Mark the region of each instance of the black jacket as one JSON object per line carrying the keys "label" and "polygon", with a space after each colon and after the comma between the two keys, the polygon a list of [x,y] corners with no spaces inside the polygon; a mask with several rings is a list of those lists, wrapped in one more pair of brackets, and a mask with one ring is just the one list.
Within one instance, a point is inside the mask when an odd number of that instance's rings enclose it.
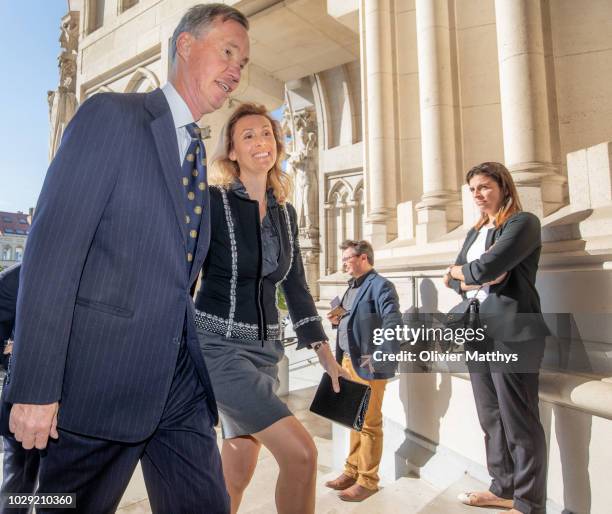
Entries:
{"label": "black jacket", "polygon": [[280,323],[277,305],[277,285],[282,287],[298,339],[298,348],[327,339],[311,295],[307,286],[298,241],[297,215],[291,204],[280,205],[275,202],[268,202],[268,214],[280,240],[280,249],[277,269],[266,277],[262,277],[262,244],[258,202],[237,194],[234,190],[211,186],[210,191],[211,213],[211,246],[202,270],[202,283],[196,299],[197,318],[195,323],[202,328],[231,339],[272,340],[280,338]]}
{"label": "black jacket", "polygon": [[[540,299],[535,284],[541,249],[541,236],[540,221],[534,214],[527,212],[520,212],[510,217],[502,226],[489,230],[486,241],[486,252],[478,259],[468,262],[466,256],[478,233],[474,228],[469,231],[456,261],[456,265],[461,265],[466,285],[480,285],[495,279],[505,272],[509,273],[502,282],[490,287],[488,296],[480,308],[481,316],[487,320],[489,333],[497,339],[508,341],[518,341],[537,338],[550,334],[541,314]],[[449,284],[455,291],[465,297],[465,293],[461,291],[460,281],[452,279]]]}
{"label": "black jacket", "polygon": [[[19,284],[20,264],[17,264],[5,270],[0,273],[0,353],[4,348],[4,344],[11,336],[13,331],[15,319],[17,298]],[[6,370],[8,358],[3,353],[1,357],[2,364]]]}
{"label": "black jacket", "polygon": [[[10,355],[4,355],[5,342],[10,338],[13,332],[16,314],[16,307],[19,285],[20,272],[21,264],[16,264],[1,272],[0,275],[0,354],[2,367],[7,371],[10,365]],[[0,411],[0,433],[5,437],[11,437],[8,424],[12,405],[1,400]]]}

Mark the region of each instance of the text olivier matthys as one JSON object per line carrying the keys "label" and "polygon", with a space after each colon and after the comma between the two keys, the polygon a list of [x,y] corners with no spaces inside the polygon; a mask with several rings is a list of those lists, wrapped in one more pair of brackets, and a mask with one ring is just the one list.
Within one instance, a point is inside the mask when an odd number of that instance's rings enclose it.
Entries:
{"label": "text olivier matthys", "polygon": [[[386,342],[393,341],[400,343],[409,343],[412,347],[418,343],[431,344],[431,349],[422,350],[417,353],[412,350],[401,350],[397,352],[388,352],[381,350],[375,350],[372,355],[373,360],[377,362],[396,362],[459,361],[500,362],[510,363],[518,361],[518,355],[514,353],[504,353],[497,351],[484,352],[478,350],[478,343],[483,343],[486,339],[486,333],[485,328],[434,328],[422,326],[417,328],[404,325],[399,325],[393,328],[374,328],[372,341],[374,345],[381,346]],[[462,347],[466,342],[473,348],[464,352],[455,352],[441,351],[434,349],[437,342],[453,343]]]}

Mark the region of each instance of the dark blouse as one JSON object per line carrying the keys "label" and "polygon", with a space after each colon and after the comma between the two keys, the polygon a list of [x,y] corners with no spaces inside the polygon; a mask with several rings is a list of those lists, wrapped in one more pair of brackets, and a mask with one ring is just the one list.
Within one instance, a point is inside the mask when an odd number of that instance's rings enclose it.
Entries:
{"label": "dark blouse", "polygon": [[[267,276],[274,272],[277,268],[280,251],[280,244],[278,232],[272,223],[270,212],[271,207],[276,207],[278,204],[273,194],[272,189],[268,189],[267,194],[267,212],[261,223],[262,253],[262,276]],[[245,187],[239,180],[231,186],[232,191],[239,196],[246,199],[250,199]]]}

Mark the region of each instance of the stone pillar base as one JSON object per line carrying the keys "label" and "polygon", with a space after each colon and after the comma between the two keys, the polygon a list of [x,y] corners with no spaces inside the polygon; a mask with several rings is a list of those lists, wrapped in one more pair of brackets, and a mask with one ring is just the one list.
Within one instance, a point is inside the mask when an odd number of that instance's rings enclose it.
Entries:
{"label": "stone pillar base", "polygon": [[612,142],[606,142],[588,148],[569,153],[567,157],[569,188],[569,195],[572,207],[576,210],[603,207],[612,204]]}
{"label": "stone pillar base", "polygon": [[320,272],[319,261],[320,249],[318,245],[312,244],[310,239],[300,237],[299,240],[300,248],[305,274],[306,281],[310,292],[315,301],[319,301],[319,284]]}
{"label": "stone pillar base", "polygon": [[398,224],[398,239],[403,240],[410,240],[414,239],[415,235],[414,212],[413,201],[405,201],[407,202],[402,202],[397,205],[397,219],[400,220]]}
{"label": "stone pillar base", "polygon": [[365,221],[364,226],[364,239],[368,240],[373,246],[374,248],[378,248],[397,238],[397,221],[394,211],[392,215],[388,212],[374,212],[369,215]]}
{"label": "stone pillar base", "polygon": [[423,200],[416,205],[417,216],[416,235],[417,244],[425,244],[434,241],[459,226],[462,222],[462,215],[463,213],[462,204],[458,193],[444,192],[446,193],[427,194],[423,195]]}
{"label": "stone pillar base", "polygon": [[553,213],[567,203],[567,179],[563,176],[558,174],[558,168],[550,164],[534,162],[532,163],[522,163],[509,168],[516,185],[522,205],[524,210],[534,213],[541,219]]}

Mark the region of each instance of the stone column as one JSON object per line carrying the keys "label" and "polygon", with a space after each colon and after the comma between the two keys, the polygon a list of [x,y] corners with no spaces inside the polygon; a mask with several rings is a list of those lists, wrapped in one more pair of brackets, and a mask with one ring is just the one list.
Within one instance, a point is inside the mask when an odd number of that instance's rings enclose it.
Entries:
{"label": "stone column", "polygon": [[47,96],[49,108],[50,129],[49,152],[49,160],[53,159],[59,147],[64,130],[78,108],[78,103],[76,97],[76,83],[79,16],[79,11],[69,11],[62,19],[60,36],[59,41],[62,49],[58,59],[58,65],[60,76],[58,88],[54,91],[48,91]]}
{"label": "stone column", "polygon": [[460,133],[458,123],[458,111],[453,44],[450,31],[454,30],[448,0],[416,0],[416,14],[422,154],[423,194],[420,202],[416,205],[417,215],[416,237],[419,242],[425,243],[443,235],[461,223],[461,206],[457,179],[460,160]]}
{"label": "stone column", "polygon": [[324,208],[326,223],[326,235],[327,249],[325,253],[325,275],[329,275],[335,272],[336,252],[336,248],[338,244],[335,231],[336,229],[335,223],[334,204],[333,202],[324,202]]}
{"label": "stone column", "polygon": [[374,247],[380,247],[396,237],[397,233],[396,202],[397,204],[396,177],[398,160],[397,155],[398,140],[395,128],[396,98],[393,41],[393,0],[361,0],[360,9],[360,31],[362,90],[362,110],[364,114],[364,169],[366,189],[366,205],[365,238],[371,241]]}
{"label": "stone column", "polygon": [[559,163],[554,163],[553,150],[553,121],[549,107],[550,98],[554,93],[554,85],[546,72],[545,37],[543,29],[543,2],[539,0],[495,0],[504,150],[505,164],[511,172],[517,185],[524,208],[542,217],[556,210],[563,204],[566,179],[559,174]]}

